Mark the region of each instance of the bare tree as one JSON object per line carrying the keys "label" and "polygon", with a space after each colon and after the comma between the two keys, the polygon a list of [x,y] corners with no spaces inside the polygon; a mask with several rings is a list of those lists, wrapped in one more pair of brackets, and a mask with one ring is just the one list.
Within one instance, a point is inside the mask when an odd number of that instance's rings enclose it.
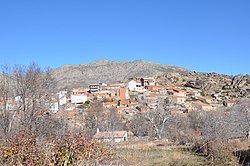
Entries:
{"label": "bare tree", "polygon": [[20,65],[16,65],[13,67],[6,66],[2,67],[0,78],[0,96],[1,102],[0,113],[1,127],[5,135],[10,132],[14,128],[19,129],[27,129],[31,130],[36,128],[37,120],[43,113],[49,110],[49,108],[55,86],[49,70],[43,70],[36,64],[33,63],[27,67]]}
{"label": "bare tree", "polygon": [[10,71],[10,67],[6,66],[2,66],[2,68],[0,78],[0,124],[4,134],[6,136],[9,131],[10,133],[11,127],[12,129],[12,124],[15,118],[16,112],[17,111],[11,110],[10,109],[11,99],[13,98],[13,94],[11,90],[12,89],[11,86]]}
{"label": "bare tree", "polygon": [[122,121],[121,116],[120,116],[115,108],[111,108],[107,110],[107,131],[123,130],[124,128],[124,123]]}
{"label": "bare tree", "polygon": [[162,139],[162,135],[165,128],[165,126],[167,122],[171,116],[171,110],[167,107],[166,100],[163,100],[159,102],[157,110],[153,111],[147,112],[144,114],[144,118],[149,122],[150,122],[153,128],[154,134],[156,138],[161,139]]}
{"label": "bare tree", "polygon": [[249,116],[250,108],[250,99],[248,98],[243,98],[241,101],[230,109],[230,112],[234,113],[234,116],[238,118],[235,118],[241,122],[241,127],[243,127],[246,135],[249,131],[250,133],[250,114]]}
{"label": "bare tree", "polygon": [[129,130],[136,136],[149,136],[152,132],[151,123],[145,120],[144,115],[143,113],[136,113],[138,114],[134,115],[130,123],[129,124]]}
{"label": "bare tree", "polygon": [[88,135],[93,136],[95,133],[97,128],[98,128],[102,131],[109,131],[122,130],[124,127],[124,125],[120,116],[115,108],[111,108],[107,109],[103,108],[102,103],[99,101],[94,101],[91,105],[87,112],[85,114],[85,127],[87,131],[86,131]]}
{"label": "bare tree", "polygon": [[41,114],[49,110],[49,105],[51,101],[52,94],[54,86],[54,84],[53,80],[50,75],[49,71],[44,71],[37,65],[33,63],[34,64],[32,64],[26,68],[25,66],[17,65],[14,67],[13,76],[14,74],[13,79],[15,83],[16,87],[15,85],[16,95],[20,97],[19,98],[20,108],[19,109],[21,113],[22,124],[27,127],[30,128],[34,125],[37,115],[37,114]]}
{"label": "bare tree", "polygon": [[85,129],[86,135],[91,136],[92,136],[96,133],[97,125],[97,119],[95,114],[93,113],[95,112],[91,112],[89,111],[87,112],[86,112],[84,116],[85,124]]}

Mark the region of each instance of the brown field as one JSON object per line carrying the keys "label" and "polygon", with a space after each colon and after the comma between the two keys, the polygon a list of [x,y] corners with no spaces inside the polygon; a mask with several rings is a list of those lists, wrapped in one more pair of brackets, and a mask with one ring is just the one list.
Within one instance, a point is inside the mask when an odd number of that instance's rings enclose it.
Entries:
{"label": "brown field", "polygon": [[193,166],[205,165],[206,160],[204,156],[199,156],[189,151],[185,150],[188,147],[178,146],[172,146],[165,143],[161,143],[156,141],[152,142],[131,142],[126,142],[115,144],[113,151],[114,151],[122,161],[122,163],[126,165],[141,166],[159,166],[174,165],[183,166],[181,165],[190,166],[188,165]]}

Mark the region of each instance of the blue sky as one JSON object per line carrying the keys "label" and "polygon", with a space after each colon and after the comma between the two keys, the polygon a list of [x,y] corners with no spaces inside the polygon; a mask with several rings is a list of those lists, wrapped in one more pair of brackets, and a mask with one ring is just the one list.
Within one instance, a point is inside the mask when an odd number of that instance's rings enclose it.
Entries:
{"label": "blue sky", "polygon": [[250,74],[250,0],[198,0],[93,0],[89,1],[85,0],[8,0],[6,1],[0,1],[0,64],[28,64],[33,61],[44,67],[49,66],[53,68],[66,64],[79,64],[101,59],[120,60],[126,60],[141,59],[150,60],[161,63],[179,65],[187,68],[191,70],[231,74],[246,73]]}

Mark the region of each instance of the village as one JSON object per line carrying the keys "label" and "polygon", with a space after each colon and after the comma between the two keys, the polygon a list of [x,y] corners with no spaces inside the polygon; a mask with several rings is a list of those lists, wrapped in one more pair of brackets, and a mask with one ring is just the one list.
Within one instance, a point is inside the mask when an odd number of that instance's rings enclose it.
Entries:
{"label": "village", "polygon": [[137,111],[148,111],[152,110],[157,109],[158,101],[160,99],[167,99],[169,107],[175,108],[172,113],[187,113],[191,111],[197,111],[195,112],[206,111],[211,111],[223,107],[230,107],[239,102],[239,99],[222,100],[215,97],[203,96],[201,90],[195,89],[174,84],[159,85],[152,76],[151,77],[138,78],[126,82],[122,82],[114,84],[99,83],[97,84],[90,84],[88,88],[76,88],[69,91],[60,91],[57,95],[57,97],[53,100],[57,100],[51,106],[51,111],[55,113],[62,110],[67,111],[71,111],[78,110],[79,112],[88,110],[82,107],[86,103],[96,100],[101,101],[104,108],[115,108],[120,114],[125,113],[131,115]]}
{"label": "village", "polygon": [[[53,99],[54,103],[50,104],[50,112],[64,116],[68,120],[76,123],[74,118],[80,114],[84,116],[84,112],[92,111],[88,106],[95,101],[99,101],[103,110],[113,109],[127,121],[139,112],[148,112],[156,110],[158,107],[160,100],[165,99],[167,107],[171,110],[171,114],[179,114],[184,116],[190,112],[200,112],[218,110],[216,109],[230,107],[239,102],[239,99],[233,99],[223,100],[218,97],[204,96],[201,90],[174,84],[160,85],[154,77],[141,77],[113,84],[102,83],[90,84],[88,88],[75,88],[70,91],[66,90],[58,92]],[[96,138],[110,137],[116,135],[123,135],[119,137],[126,135],[121,141],[127,140],[127,133],[125,132],[118,131],[114,135],[114,131],[111,133],[100,133],[98,128]]]}
{"label": "village", "polygon": [[[191,112],[200,112],[218,110],[216,109],[230,107],[239,102],[239,99],[232,99],[224,100],[219,98],[219,96],[204,96],[201,90],[184,86],[186,85],[167,84],[163,85],[158,83],[154,77],[140,77],[132,79],[126,81],[113,84],[108,84],[103,82],[92,84],[87,88],[80,87],[69,90],[63,90],[57,93],[51,95],[50,103],[48,103],[49,112],[46,113],[62,116],[74,125],[83,125],[74,118],[79,115],[84,116],[85,112],[97,111],[90,108],[91,103],[98,101],[101,105],[103,111],[111,109],[115,110],[122,118],[126,122],[139,112],[150,112],[158,109],[159,101],[165,100],[166,107],[170,109],[172,115],[176,114],[185,116]],[[126,138],[122,138],[122,142],[127,140],[127,132],[118,131],[114,134],[113,130],[111,134],[106,131],[106,134],[102,133],[97,128],[96,137],[101,138],[107,137],[111,138],[112,137],[107,135],[122,135],[121,137],[126,136]],[[20,96],[18,96],[13,99],[8,99],[6,108],[9,110],[15,110],[18,106],[18,104],[21,100]]]}

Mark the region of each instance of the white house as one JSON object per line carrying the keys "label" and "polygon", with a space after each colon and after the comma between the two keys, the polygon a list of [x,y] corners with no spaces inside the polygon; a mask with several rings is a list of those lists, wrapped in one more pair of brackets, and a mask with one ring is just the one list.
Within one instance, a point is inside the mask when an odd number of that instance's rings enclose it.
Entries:
{"label": "white house", "polygon": [[87,96],[85,95],[71,95],[71,103],[74,104],[81,103],[85,103],[87,100]]}
{"label": "white house", "polygon": [[67,97],[66,94],[67,96],[67,91],[61,91],[58,93],[59,99],[59,105],[62,106],[60,105],[65,105],[67,101]]}
{"label": "white house", "polygon": [[134,91],[138,88],[137,87],[136,85],[137,85],[136,81],[132,80],[128,82],[128,88],[130,91]]}
{"label": "white house", "polygon": [[141,93],[147,91],[146,88],[145,90],[143,86],[142,88],[141,82],[132,80],[128,83],[128,89],[131,91],[136,91]]}
{"label": "white house", "polygon": [[102,86],[107,86],[107,83],[103,82],[99,82],[99,85]]}
{"label": "white house", "polygon": [[59,109],[59,107],[58,102],[54,102],[56,103],[51,103],[50,106],[50,110],[51,112],[56,113]]}
{"label": "white house", "polygon": [[21,100],[21,96],[16,96],[15,98],[15,102],[20,102]]}

